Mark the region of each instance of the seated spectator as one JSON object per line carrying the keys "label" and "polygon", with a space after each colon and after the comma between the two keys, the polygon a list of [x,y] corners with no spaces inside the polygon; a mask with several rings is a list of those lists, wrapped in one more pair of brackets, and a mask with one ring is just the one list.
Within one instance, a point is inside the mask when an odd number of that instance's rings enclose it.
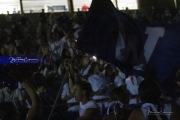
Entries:
{"label": "seated spectator", "polygon": [[46,80],[43,75],[44,74],[39,73],[35,73],[32,77],[32,84],[35,89],[36,90],[38,94],[44,93],[46,90]]}
{"label": "seated spectator", "polygon": [[42,73],[45,78],[47,78],[52,75],[55,75],[57,71],[57,68],[52,58],[50,57],[52,56],[47,55],[43,57],[43,63],[39,68],[40,73]]}
{"label": "seated spectator", "polygon": [[[140,98],[140,99],[144,104],[139,109],[135,109],[132,113],[129,118],[129,120],[147,120],[145,119],[152,120],[178,120],[180,117],[180,109],[178,105],[173,103],[163,104],[163,106],[160,102],[160,98],[161,92],[159,86],[153,81],[149,81],[146,80],[142,81],[140,85],[138,90]],[[164,112],[168,112],[169,114],[164,113]],[[156,114],[156,113],[160,113],[161,114]]]}
{"label": "seated spectator", "polygon": [[59,25],[59,26],[63,27],[66,26],[67,22],[69,21],[69,17],[67,16],[66,12],[63,12],[59,13],[59,14],[56,20]]}
{"label": "seated spectator", "polygon": [[69,50],[72,58],[74,58],[76,53],[76,47],[75,49],[76,43],[75,39],[74,41],[73,39],[71,42],[70,40],[70,45]]}
{"label": "seated spectator", "polygon": [[48,77],[47,80],[47,85],[46,89],[47,99],[51,105],[54,104],[55,99],[58,93],[61,82],[60,80],[59,82],[59,79],[53,75],[52,75]]}
{"label": "seated spectator", "polygon": [[13,56],[19,55],[19,54],[16,47],[13,43],[10,43],[8,46],[8,55]]}
{"label": "seated spectator", "polygon": [[165,13],[162,15],[162,19],[164,23],[171,23],[172,22],[171,19],[172,21],[172,16],[170,11],[167,9],[163,12]]}
{"label": "seated spectator", "polygon": [[96,102],[91,99],[92,93],[93,93],[91,85],[89,82],[82,80],[80,81],[79,82],[75,84],[74,88],[73,93],[74,96],[76,101],[79,102],[80,102],[79,117],[77,120],[102,120],[100,115],[100,111],[99,107]]}
{"label": "seated spectator", "polygon": [[38,51],[43,42],[43,37],[40,36],[36,38],[34,47],[36,51]]}
{"label": "seated spectator", "polygon": [[62,55],[61,59],[71,59],[71,54],[68,48],[64,48],[62,51]]}
{"label": "seated spectator", "polygon": [[56,17],[54,13],[51,13],[49,16],[49,24],[52,25],[56,22],[56,19],[55,21]]}
{"label": "seated spectator", "polygon": [[69,62],[70,63],[71,63],[71,59],[65,58],[67,59],[62,59],[60,64],[58,68],[58,75],[60,76],[64,76],[67,70]]}
{"label": "seated spectator", "polygon": [[110,92],[110,102],[108,106],[107,113],[107,114],[104,118],[104,120],[128,120],[130,114],[130,110],[128,110],[128,98],[125,92],[122,88],[119,87],[114,89]]}
{"label": "seated spectator", "polygon": [[22,40],[18,40],[16,38],[15,42],[15,45],[17,50],[19,54],[19,55],[23,55],[24,51],[22,45]]}
{"label": "seated spectator", "polygon": [[140,103],[141,101],[139,100],[138,91],[139,85],[144,79],[141,74],[143,72],[139,70],[134,70],[134,72],[130,75],[132,76],[130,76],[125,80],[126,88],[130,93],[130,97],[129,104],[133,106]]}
{"label": "seated spectator", "polygon": [[125,79],[125,74],[123,73],[119,70],[117,74],[115,70],[115,69],[111,64],[107,64],[105,67],[105,75],[109,81],[110,82],[115,85],[113,86],[116,87],[120,87],[121,85],[125,85],[123,80]]}
{"label": "seated spectator", "polygon": [[5,85],[5,87],[1,90],[0,95],[0,102],[13,102],[17,109],[20,110],[23,106],[24,108],[25,104],[23,96],[21,91],[16,84],[17,83],[11,82],[6,82]]}
{"label": "seated spectator", "polygon": [[[67,42],[65,47],[70,47],[70,42],[75,40],[74,35],[74,31],[70,30],[67,32],[64,30],[63,31],[65,35],[66,40],[67,38]],[[70,28],[69,27],[69,29],[70,29]]]}
{"label": "seated spectator", "polygon": [[[29,110],[26,120],[34,120],[38,118],[39,109],[40,99],[36,92],[35,91],[27,82],[23,81],[22,84],[23,86],[26,90],[31,99],[32,103],[32,105],[30,109]],[[11,102],[4,102],[0,103],[0,118],[3,120],[19,120],[20,118],[19,112],[18,111],[14,104]]]}
{"label": "seated spectator", "polygon": [[49,99],[47,92],[46,94],[47,83],[46,85],[46,80],[42,74],[40,73],[35,73],[32,77],[32,84],[40,97],[42,102],[41,103],[41,107],[39,115],[39,119],[47,119],[49,115],[49,111],[51,111],[47,108],[44,107],[47,106],[48,106],[52,104]]}
{"label": "seated spectator", "polygon": [[38,54],[40,56],[50,55],[50,50],[51,52],[49,45],[47,44],[43,44],[39,47]]}
{"label": "seated spectator", "polygon": [[[56,24],[52,30],[52,32],[50,31],[51,29],[49,28],[47,36],[48,42],[49,45],[53,54],[53,55],[56,59],[56,60],[61,58],[63,49],[66,47],[70,47],[70,36],[71,36],[69,32],[67,32],[63,29],[59,27],[58,27]],[[61,38],[59,34],[59,32],[63,32],[64,34],[65,35]]]}
{"label": "seated spectator", "polygon": [[[72,93],[74,91],[71,91],[70,87],[69,83],[70,84],[68,81],[63,85],[62,93],[61,94],[61,98],[63,101],[67,101],[67,103],[75,103],[76,101]],[[77,117],[79,109],[79,105],[69,105],[68,108],[68,115],[72,115],[69,117],[67,118],[69,119],[77,119],[78,115]],[[76,82],[78,81],[80,77],[79,73],[80,72],[76,69],[73,70],[74,74],[73,77],[73,81]],[[69,72],[68,77],[68,79],[67,80],[71,79],[71,76]]]}
{"label": "seated spectator", "polygon": [[90,60],[90,56],[88,55],[84,55],[81,60],[80,63],[79,67],[80,73],[82,77],[86,77],[88,75],[89,71],[89,70],[91,67]]}
{"label": "seated spectator", "polygon": [[18,21],[21,22],[22,25],[25,26],[26,26],[28,21],[29,21],[28,17],[24,14],[20,20]]}
{"label": "seated spectator", "polygon": [[[110,84],[103,73],[101,72],[100,71],[100,63],[98,62],[93,62],[91,65],[91,69],[89,70],[90,76],[88,77],[88,81],[91,85],[93,90],[93,99],[97,100],[98,99],[104,99],[108,98],[109,95],[108,94],[109,91],[108,86]],[[107,108],[108,102],[103,102],[105,108],[106,106]]]}
{"label": "seated spectator", "polygon": [[[75,29],[74,36],[75,39],[78,39],[80,31],[81,31],[82,27],[77,23],[73,25],[75,26],[73,28]],[[77,14],[78,14],[78,13],[77,12]]]}
{"label": "seated spectator", "polygon": [[1,57],[2,56],[8,55],[7,50],[5,46],[2,46],[0,50],[1,50],[0,53]]}
{"label": "seated spectator", "polygon": [[22,84],[19,82],[18,83],[18,87],[20,90],[24,99],[23,102],[24,100],[25,104],[19,111],[21,114],[20,113],[21,117],[20,117],[22,120],[25,119],[29,109],[31,108],[31,102],[30,98]]}
{"label": "seated spectator", "polygon": [[33,48],[33,46],[29,47],[28,47],[24,50],[24,54],[22,55],[27,56],[36,56],[37,55],[37,51]]}

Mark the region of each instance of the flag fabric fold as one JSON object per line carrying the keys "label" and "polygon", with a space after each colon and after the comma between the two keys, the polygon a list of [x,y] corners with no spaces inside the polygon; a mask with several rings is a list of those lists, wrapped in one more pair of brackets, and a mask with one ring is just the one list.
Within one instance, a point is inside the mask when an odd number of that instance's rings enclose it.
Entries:
{"label": "flag fabric fold", "polygon": [[141,57],[142,59],[143,43],[143,38],[139,32],[135,27],[136,25],[135,21],[127,15],[118,11],[114,6],[110,0],[93,0],[90,9],[89,16],[78,40],[78,44],[77,48],[82,51],[88,53],[106,61],[114,64],[117,65],[117,61],[119,60],[124,63],[128,64],[137,65],[141,63],[142,62]]}
{"label": "flag fabric fold", "polygon": [[[110,0],[93,0],[90,9],[89,16],[78,40],[77,48],[82,51],[92,55],[94,55],[101,59],[113,64],[119,67],[117,63],[122,63],[123,65],[138,66],[142,65],[147,66],[146,65],[153,69],[157,75],[156,80],[160,85],[165,84],[165,88],[171,84],[174,84],[175,81],[172,79],[167,80],[167,78],[171,77],[176,73],[173,73],[175,68],[180,67],[180,22],[175,24],[165,24],[147,25],[139,21],[132,18],[126,14],[119,11],[115,8]],[[152,76],[152,72],[148,72],[148,69],[146,69],[149,78]]]}

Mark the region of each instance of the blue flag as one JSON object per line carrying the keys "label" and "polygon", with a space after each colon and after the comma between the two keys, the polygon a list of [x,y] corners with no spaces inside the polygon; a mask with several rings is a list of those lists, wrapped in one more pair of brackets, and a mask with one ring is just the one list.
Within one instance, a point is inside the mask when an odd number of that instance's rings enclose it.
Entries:
{"label": "blue flag", "polygon": [[[118,66],[118,63],[128,64],[134,66],[142,63],[149,66],[156,72],[157,76],[156,81],[162,86],[168,78],[173,76],[175,68],[180,67],[180,23],[174,24],[166,24],[146,25],[138,21],[131,18],[127,15],[116,10],[110,0],[93,0],[90,10],[88,18],[80,36],[78,40],[78,44],[77,48],[84,52],[88,53],[92,55],[96,55],[99,58]],[[173,79],[169,79],[166,83],[165,87],[166,86],[174,83]],[[151,76],[151,72],[148,72],[149,76]]]}
{"label": "blue flag", "polygon": [[[174,83],[173,78],[172,80],[173,75],[176,74],[176,68],[180,67],[180,25],[180,21],[179,23],[173,24],[165,24],[150,26],[146,28],[146,34],[148,34],[148,38],[147,38],[145,46],[144,45],[145,51],[144,55],[148,57],[145,58],[149,58],[149,63],[148,61],[149,66],[155,70],[157,75],[157,80],[160,84],[164,84],[164,83],[167,78],[171,78],[167,81],[165,82],[172,84]],[[148,51],[152,51],[152,53],[150,52]]]}
{"label": "blue flag", "polygon": [[141,26],[136,27],[138,23],[127,15],[123,13],[120,13],[114,6],[110,0],[93,0],[93,1],[90,8],[89,16],[87,20],[81,35],[80,36],[78,40],[78,46],[77,48],[82,51],[98,57],[99,58],[118,66],[119,61],[123,62],[125,64],[137,65],[141,63],[142,63],[143,42],[145,37],[140,34],[141,30],[137,30],[137,28]]}

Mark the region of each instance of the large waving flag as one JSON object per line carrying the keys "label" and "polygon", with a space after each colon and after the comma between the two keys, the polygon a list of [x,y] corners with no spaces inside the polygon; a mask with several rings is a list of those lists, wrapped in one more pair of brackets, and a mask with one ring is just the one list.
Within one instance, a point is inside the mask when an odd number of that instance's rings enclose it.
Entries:
{"label": "large waving flag", "polygon": [[[165,24],[149,26],[150,25],[145,25],[131,18],[127,15],[116,10],[110,0],[93,0],[90,10],[89,14],[89,18],[87,20],[81,35],[78,40],[78,44],[77,48],[92,55],[95,55],[101,59],[116,65],[121,62],[125,64],[129,64],[133,66],[141,63],[145,63],[144,65],[150,66],[150,68],[154,69],[157,74],[157,80],[160,85],[166,83],[165,88],[166,88],[175,82],[173,79],[166,79],[173,76],[174,69],[180,66],[180,23],[174,24]],[[151,72],[148,72],[150,78],[151,76]]]}
{"label": "large waving flag", "polygon": [[133,20],[127,15],[119,12],[114,6],[110,0],[93,0],[90,9],[89,16],[87,20],[81,35],[80,36],[78,40],[78,49],[82,50],[82,51],[96,56],[101,59],[105,60],[116,65],[118,65],[119,61],[122,61],[123,63],[135,65],[142,63],[143,42],[145,37],[140,34],[141,30],[137,30],[137,22]]}

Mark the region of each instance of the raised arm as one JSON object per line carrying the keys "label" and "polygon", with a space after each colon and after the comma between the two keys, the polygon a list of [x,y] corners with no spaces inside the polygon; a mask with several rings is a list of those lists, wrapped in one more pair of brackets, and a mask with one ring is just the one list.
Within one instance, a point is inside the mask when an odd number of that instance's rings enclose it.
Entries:
{"label": "raised arm", "polygon": [[68,64],[68,70],[69,70],[68,74],[69,84],[70,92],[73,93],[74,85],[74,79],[73,81],[74,76],[74,72],[72,63]]}
{"label": "raised arm", "polygon": [[61,29],[66,38],[68,38],[68,34],[65,30]]}
{"label": "raised arm", "polygon": [[48,41],[52,41],[51,36],[51,27],[48,27],[47,32],[47,39]]}
{"label": "raised arm", "polygon": [[39,113],[41,102],[39,95],[37,93],[31,85],[26,81],[25,80],[25,76],[22,76],[24,75],[17,72],[19,71],[13,71],[12,73],[11,71],[11,75],[15,78],[14,79],[22,84],[30,98],[32,103],[31,108],[29,110],[28,115],[26,120],[37,120]]}
{"label": "raised arm", "polygon": [[34,89],[28,82],[24,81],[23,80],[22,84],[25,89],[30,97],[31,101],[32,101],[32,105],[30,109],[29,110],[27,118],[27,120],[36,120],[37,119],[39,114],[40,106],[41,101],[39,96]]}
{"label": "raised arm", "polygon": [[74,85],[74,84],[71,77],[69,75],[68,80],[69,78],[69,84],[70,92],[73,93]]}
{"label": "raised arm", "polygon": [[74,86],[74,82],[72,78],[73,76],[72,77],[69,71],[68,75],[69,85],[71,95],[73,92]]}

